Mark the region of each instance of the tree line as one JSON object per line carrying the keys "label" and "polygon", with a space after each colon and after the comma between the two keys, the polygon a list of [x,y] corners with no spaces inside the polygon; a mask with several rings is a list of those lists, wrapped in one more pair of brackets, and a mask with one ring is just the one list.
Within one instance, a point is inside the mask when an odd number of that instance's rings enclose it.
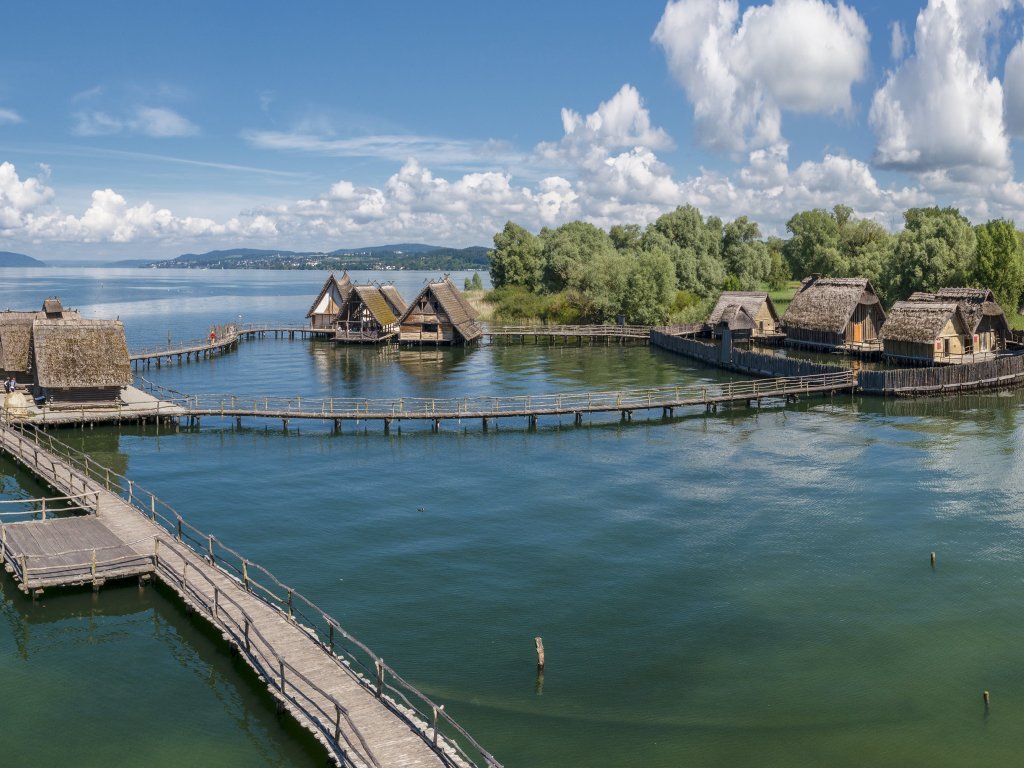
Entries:
{"label": "tree line", "polygon": [[634,224],[612,226],[608,231],[578,220],[534,234],[510,221],[494,237],[494,247],[488,254],[497,319],[537,318],[553,322],[607,322],[622,316],[630,323],[651,324],[700,320],[722,290],[782,289],[789,281],[816,273],[836,277],[868,277],[888,305],[917,291],[933,291],[946,286],[983,286],[991,289],[1008,312],[1016,312],[1024,294],[1024,236],[1011,221],[996,219],[975,226],[955,208],[913,208],[904,213],[904,229],[896,235],[870,219],[856,218],[849,206],[837,205],[832,210],[814,209],[795,214],[785,225],[790,238],[762,237],[758,224],[744,216],[727,223],[714,216],[704,217],[697,207],[687,205],[665,214],[644,228]]}

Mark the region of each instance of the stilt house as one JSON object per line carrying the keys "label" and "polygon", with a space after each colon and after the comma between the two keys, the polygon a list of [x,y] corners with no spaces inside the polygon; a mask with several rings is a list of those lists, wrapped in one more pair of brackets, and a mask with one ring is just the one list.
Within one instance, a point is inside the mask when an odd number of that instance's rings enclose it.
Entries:
{"label": "stilt house", "polygon": [[804,279],[782,319],[787,344],[826,350],[856,350],[878,344],[879,333],[886,316],[875,291],[868,278],[832,278],[813,276]]}
{"label": "stilt house", "polygon": [[968,322],[958,304],[952,301],[900,301],[893,306],[881,330],[885,359],[926,365],[960,363],[967,352],[967,340],[970,335]]}
{"label": "stilt house", "polygon": [[44,301],[42,311],[0,311],[0,372],[4,377],[13,375],[19,384],[31,384],[33,380],[31,366],[32,326],[35,319],[78,319],[80,316],[77,310],[64,309],[58,297],[51,297]]}
{"label": "stilt house", "polygon": [[379,286],[381,291],[396,317],[400,318],[406,311],[408,307],[404,299],[396,287],[393,283],[388,283]]}
{"label": "stilt house", "polygon": [[721,294],[706,323],[713,337],[720,337],[718,329],[724,321],[733,332],[733,339],[741,338],[745,331],[747,336],[756,338],[770,336],[777,333],[779,324],[779,316],[768,293],[762,292],[725,291]]}
{"label": "stilt house", "polygon": [[327,329],[332,327],[341,307],[352,290],[352,283],[346,271],[340,279],[335,278],[333,273],[329,276],[306,316],[311,322],[311,328],[318,329]]}
{"label": "stilt house", "polygon": [[996,301],[993,292],[986,288],[967,288],[952,287],[940,289],[934,293],[916,292],[908,300],[916,302],[957,302],[968,325],[967,351],[975,355],[991,353],[1006,349],[1006,341],[1012,335],[1003,309]]}
{"label": "stilt house", "polygon": [[45,397],[53,406],[87,404],[94,405],[114,405],[118,403],[121,389],[131,384],[133,379],[123,324],[116,320],[56,319],[36,318],[32,324],[31,363],[36,393]]}
{"label": "stilt house", "polygon": [[411,302],[400,320],[400,341],[404,343],[427,344],[451,344],[472,342],[482,336],[482,329],[475,322],[477,314],[448,276],[441,280],[428,283]]}
{"label": "stilt house", "polygon": [[384,341],[396,335],[398,331],[398,319],[380,286],[374,285],[357,285],[352,288],[346,301],[342,304],[335,323],[337,330],[335,337],[336,341],[372,342]]}

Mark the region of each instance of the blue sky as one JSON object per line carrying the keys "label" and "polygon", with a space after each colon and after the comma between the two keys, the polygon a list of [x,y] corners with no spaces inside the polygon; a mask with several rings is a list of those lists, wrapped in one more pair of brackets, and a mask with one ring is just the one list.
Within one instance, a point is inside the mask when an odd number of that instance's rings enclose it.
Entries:
{"label": "blue sky", "polygon": [[535,230],[580,217],[599,225],[646,221],[686,202],[727,220],[746,213],[777,235],[796,211],[842,202],[894,229],[910,205],[953,204],[977,221],[998,217],[1024,219],[1024,191],[1013,163],[1024,128],[1024,54],[1021,4],[1007,0],[933,0],[929,3],[873,2],[678,0],[669,3],[640,1],[626,4],[512,2],[235,4],[183,2],[161,7],[136,2],[15,4],[5,9],[5,44],[0,49],[0,247],[45,259],[146,258],[237,246],[291,249],[328,249],[414,240],[458,246],[486,244],[508,218]]}

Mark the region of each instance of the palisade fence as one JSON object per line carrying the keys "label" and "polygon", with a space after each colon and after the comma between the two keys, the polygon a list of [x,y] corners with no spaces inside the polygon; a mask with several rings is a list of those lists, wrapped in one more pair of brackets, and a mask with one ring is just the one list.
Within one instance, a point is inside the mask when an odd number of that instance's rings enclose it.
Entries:
{"label": "palisade fence", "polygon": [[861,370],[859,374],[860,390],[865,393],[882,395],[893,394],[924,394],[1010,386],[1024,383],[1024,355],[1002,356],[988,361],[946,366],[874,371]]}
{"label": "palisade fence", "polygon": [[722,360],[720,346],[685,337],[671,334],[672,328],[660,328],[651,330],[651,345],[693,358],[712,365],[754,376],[775,377],[796,377],[840,373],[850,369],[847,367],[827,365],[732,348],[728,363]]}

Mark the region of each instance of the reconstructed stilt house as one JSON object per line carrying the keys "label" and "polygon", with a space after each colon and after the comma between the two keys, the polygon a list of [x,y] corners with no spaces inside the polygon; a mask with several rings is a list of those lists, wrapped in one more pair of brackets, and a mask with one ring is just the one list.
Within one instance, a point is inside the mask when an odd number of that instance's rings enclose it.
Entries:
{"label": "reconstructed stilt house", "polygon": [[131,384],[133,379],[123,325],[119,320],[56,319],[37,318],[32,322],[31,364],[36,396],[45,396],[48,403],[54,406],[76,406],[83,403],[94,405],[116,405],[119,401],[121,390]]}
{"label": "reconstructed stilt house", "polygon": [[707,319],[706,324],[712,336],[716,338],[721,336],[720,328],[723,323],[730,329],[733,339],[747,337],[757,338],[774,336],[778,333],[779,317],[768,292],[725,291],[720,296],[718,301]]}
{"label": "reconstructed stilt house", "polygon": [[886,359],[923,365],[946,364],[964,362],[964,356],[967,352],[967,340],[970,335],[968,322],[958,304],[952,301],[926,301],[919,299],[912,301],[899,301],[891,309],[881,331],[884,348],[883,354]]}
{"label": "reconstructed stilt house", "polygon": [[355,285],[342,305],[334,324],[337,329],[335,340],[345,342],[381,342],[392,338],[399,332],[398,318],[381,287],[376,285]]}
{"label": "reconstructed stilt house", "polygon": [[80,317],[78,311],[64,309],[58,297],[52,297],[45,300],[41,311],[0,311],[0,372],[4,377],[13,376],[19,384],[33,384],[31,365],[32,327],[35,319],[76,319]]}
{"label": "reconstructed stilt house", "polygon": [[877,348],[879,332],[887,316],[868,278],[833,278],[812,276],[804,279],[782,319],[788,345],[833,351],[855,351]]}
{"label": "reconstructed stilt house", "polygon": [[341,307],[352,290],[352,283],[346,271],[340,279],[335,278],[333,273],[329,276],[306,316],[311,321],[311,328],[318,329],[328,329],[333,326]]}
{"label": "reconstructed stilt house", "polygon": [[410,303],[400,320],[400,343],[427,344],[450,344],[467,343],[477,340],[482,334],[482,329],[475,322],[477,314],[448,276],[441,280],[428,283]]}
{"label": "reconstructed stilt house", "polygon": [[995,299],[993,292],[986,288],[949,287],[940,289],[934,293],[916,292],[910,296],[909,301],[916,302],[957,302],[968,326],[968,333],[965,340],[967,352],[976,356],[997,352],[1006,349],[1006,342],[1011,333],[1004,311]]}

